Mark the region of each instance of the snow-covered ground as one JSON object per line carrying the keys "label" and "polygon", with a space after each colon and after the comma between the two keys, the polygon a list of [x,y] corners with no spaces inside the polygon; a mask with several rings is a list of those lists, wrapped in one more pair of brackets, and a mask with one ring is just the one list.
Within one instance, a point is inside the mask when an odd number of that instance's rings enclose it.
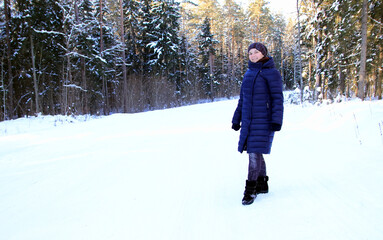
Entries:
{"label": "snow-covered ground", "polygon": [[0,122],[0,240],[72,240],[89,239],[93,240],[150,239],[178,240],[265,239],[337,239],[383,239],[383,101],[353,101],[323,106],[309,106],[285,105],[285,117],[282,131],[276,134],[271,155],[265,156],[268,169],[270,193],[258,196],[251,206],[242,206],[241,201],[247,173],[247,154],[237,153],[238,132],[231,131],[231,120],[237,101],[232,100],[136,114],[115,114],[107,117],[75,119],[56,116],[48,116]]}

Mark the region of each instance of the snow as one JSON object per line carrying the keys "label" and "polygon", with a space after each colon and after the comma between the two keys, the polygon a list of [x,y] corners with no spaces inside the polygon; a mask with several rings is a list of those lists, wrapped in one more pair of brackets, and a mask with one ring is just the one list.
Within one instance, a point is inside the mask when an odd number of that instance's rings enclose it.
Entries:
{"label": "snow", "polygon": [[383,152],[383,101],[352,101],[320,106],[285,105],[285,116],[282,131],[276,133],[271,155],[265,155],[269,178],[270,193],[257,196],[253,205],[243,207],[241,203],[247,171],[247,154],[237,153],[238,132],[231,130],[231,119],[238,100],[228,100],[165,110],[133,114],[116,114],[106,117],[92,118],[88,116],[81,118],[58,116],[41,116],[0,122],[0,237],[7,240],[117,239],[299,239],[383,239],[383,190],[382,186]]}

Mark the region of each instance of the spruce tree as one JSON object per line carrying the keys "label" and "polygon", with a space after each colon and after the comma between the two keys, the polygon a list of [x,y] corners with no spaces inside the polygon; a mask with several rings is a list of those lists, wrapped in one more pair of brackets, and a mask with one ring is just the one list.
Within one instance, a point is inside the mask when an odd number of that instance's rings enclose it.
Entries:
{"label": "spruce tree", "polygon": [[180,40],[178,36],[179,26],[180,11],[179,10],[179,3],[173,0],[158,0],[153,2],[151,12],[153,16],[153,22],[151,23],[154,27],[152,32],[148,35],[153,39],[149,46],[154,52],[155,58],[149,63],[159,71],[165,72],[168,77],[172,78],[171,70],[175,69],[177,65],[179,49],[179,44]]}
{"label": "spruce tree", "polygon": [[204,94],[212,100],[214,100],[214,80],[215,82],[214,68],[215,46],[216,42],[212,33],[211,34],[210,19],[206,17],[201,27],[200,33],[198,36],[199,61],[199,74],[203,91],[204,91]]}

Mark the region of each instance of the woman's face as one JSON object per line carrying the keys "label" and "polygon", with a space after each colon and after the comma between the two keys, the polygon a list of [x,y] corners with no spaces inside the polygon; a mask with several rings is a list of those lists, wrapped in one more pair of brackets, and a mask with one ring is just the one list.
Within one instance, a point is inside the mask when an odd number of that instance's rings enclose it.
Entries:
{"label": "woman's face", "polygon": [[254,63],[255,63],[262,59],[264,56],[261,52],[254,48],[252,48],[249,52],[249,60]]}

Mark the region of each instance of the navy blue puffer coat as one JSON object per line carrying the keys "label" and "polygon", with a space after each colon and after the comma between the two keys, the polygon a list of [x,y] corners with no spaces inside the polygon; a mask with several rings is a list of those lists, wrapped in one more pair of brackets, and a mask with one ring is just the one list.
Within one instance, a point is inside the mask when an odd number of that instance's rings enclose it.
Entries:
{"label": "navy blue puffer coat", "polygon": [[241,124],[240,137],[238,147],[238,151],[242,153],[245,149],[249,153],[257,153],[270,154],[274,133],[271,129],[271,123],[282,125],[283,117],[283,103],[282,82],[280,73],[275,67],[272,57],[266,62],[260,62],[254,63],[249,60],[249,67],[244,76],[241,88],[240,98],[232,120],[232,124]]}

